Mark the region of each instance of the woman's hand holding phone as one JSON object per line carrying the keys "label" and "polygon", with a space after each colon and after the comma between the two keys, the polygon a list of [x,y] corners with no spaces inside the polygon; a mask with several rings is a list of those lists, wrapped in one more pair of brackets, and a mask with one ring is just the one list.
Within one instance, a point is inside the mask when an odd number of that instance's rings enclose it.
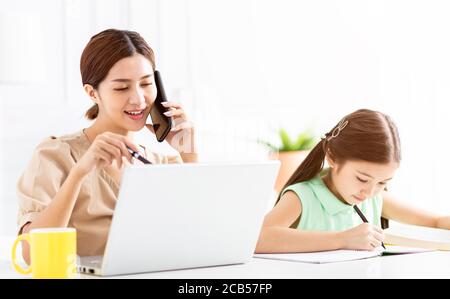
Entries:
{"label": "woman's hand holding phone", "polygon": [[197,161],[195,146],[195,142],[194,125],[188,118],[181,104],[174,102],[168,101],[166,95],[162,81],[160,72],[155,69],[154,74],[155,83],[157,90],[157,94],[149,113],[153,123],[146,125],[151,132],[155,134],[156,139],[160,142],[166,140],[174,149],[178,151],[185,162],[193,162]]}
{"label": "woman's hand holding phone", "polygon": [[[194,125],[188,118],[183,107],[180,103],[166,101],[161,104],[169,110],[163,113],[168,117],[172,117],[174,125],[170,131],[167,135],[165,139],[172,147],[180,153],[191,153],[195,147],[195,142]],[[155,133],[155,131],[152,124],[146,124],[147,128],[153,133]],[[186,148],[186,142],[190,142],[190,149]]]}

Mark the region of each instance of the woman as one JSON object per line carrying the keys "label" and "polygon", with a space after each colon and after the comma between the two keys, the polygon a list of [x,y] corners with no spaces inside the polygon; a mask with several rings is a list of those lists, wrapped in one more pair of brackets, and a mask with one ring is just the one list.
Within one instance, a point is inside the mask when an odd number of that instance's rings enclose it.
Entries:
{"label": "woman", "polygon": [[[179,156],[169,157],[150,152],[148,148],[142,145],[136,145],[133,140],[133,133],[140,130],[145,126],[153,133],[152,125],[146,125],[146,120],[157,93],[153,75],[155,68],[154,52],[137,32],[108,29],[92,37],[82,53],[80,67],[84,89],[94,104],[86,113],[86,117],[93,122],[91,126],[69,135],[47,138],[38,145],[25,172],[18,181],[19,214],[18,219],[19,233],[25,233],[35,228],[50,227],[73,227],[77,229],[77,253],[81,256],[103,254],[118,193],[122,172],[126,164],[135,162],[128,151],[127,146],[141,154],[153,163],[171,163],[196,162],[194,128],[179,103],[170,102],[164,104],[170,110],[164,114],[173,118],[175,126],[166,138],[170,145],[179,152]],[[24,261],[29,262],[29,246],[24,242],[23,253]],[[138,227],[137,231],[146,227]]]}

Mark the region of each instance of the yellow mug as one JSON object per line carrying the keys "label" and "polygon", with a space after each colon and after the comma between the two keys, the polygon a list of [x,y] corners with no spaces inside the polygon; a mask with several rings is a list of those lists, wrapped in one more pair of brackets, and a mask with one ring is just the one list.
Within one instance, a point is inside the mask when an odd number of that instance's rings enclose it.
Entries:
{"label": "yellow mug", "polygon": [[[12,262],[16,271],[22,274],[27,274],[32,273],[32,278],[74,278],[77,274],[77,269],[76,264],[77,260],[76,249],[76,230],[73,228],[41,228],[37,229],[32,229],[29,233],[20,235],[15,241],[12,248]],[[24,270],[16,261],[16,249],[19,241],[27,241],[30,246],[30,266]]]}

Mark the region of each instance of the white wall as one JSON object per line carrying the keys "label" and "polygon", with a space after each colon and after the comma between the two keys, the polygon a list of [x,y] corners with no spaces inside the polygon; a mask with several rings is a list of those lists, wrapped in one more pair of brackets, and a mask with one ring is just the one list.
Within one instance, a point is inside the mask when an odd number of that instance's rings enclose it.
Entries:
{"label": "white wall", "polygon": [[41,17],[44,55],[36,58],[45,61],[46,70],[38,82],[15,84],[0,82],[0,155],[1,182],[0,187],[0,232],[14,232],[16,211],[15,183],[37,143],[46,136],[72,132],[87,125],[82,113],[92,104],[83,93],[78,65],[82,49],[93,34],[110,27],[125,28],[139,31],[153,47],[157,55],[157,66],[162,72],[171,99],[183,102],[198,128],[202,160],[235,160],[264,158],[265,150],[254,143],[257,138],[276,139],[273,131],[282,125],[293,133],[313,125],[319,135],[324,133],[344,115],[360,107],[378,109],[391,115],[397,122],[403,142],[404,161],[391,189],[413,204],[450,214],[445,185],[450,164],[446,151],[449,145],[447,134],[449,126],[446,120],[448,108],[450,70],[450,40],[447,30],[450,26],[450,8],[446,1],[367,0],[343,1],[324,0],[310,1],[285,0],[41,0],[0,0],[0,12],[32,12]]}
{"label": "white wall", "polygon": [[[41,73],[39,78],[34,78],[28,83],[0,83],[1,99],[0,114],[2,131],[1,138],[2,158],[0,162],[3,175],[1,201],[4,209],[0,215],[0,233],[7,229],[10,233],[15,228],[15,219],[17,211],[14,190],[15,182],[29,159],[31,151],[38,141],[52,132],[59,133],[58,129],[69,128],[74,119],[70,111],[62,113],[65,101],[64,96],[64,83],[62,79],[64,75],[64,49],[61,42],[63,35],[62,27],[63,21],[62,11],[63,7],[61,1],[22,1],[0,1],[0,13],[7,14],[23,13],[33,15],[41,21],[36,24],[36,32],[42,33],[44,50],[41,57],[38,56],[34,59],[46,61],[45,68]],[[34,49],[31,45],[24,55],[35,56]],[[9,30],[20,29],[22,24],[10,24]],[[16,59],[19,65],[21,58]]]}
{"label": "white wall", "polygon": [[447,152],[450,142],[447,136],[450,126],[448,122],[450,87],[450,38],[448,34],[450,5],[449,1],[405,1],[401,0],[379,1],[288,1],[254,0],[254,11],[260,59],[269,63],[271,71],[264,73],[276,105],[272,106],[282,123],[293,130],[311,122],[316,124],[321,133],[326,132],[344,115],[358,108],[365,107],[380,110],[391,115],[398,125],[403,145],[403,161],[400,170],[390,188],[403,200],[437,212],[450,214],[450,207],[446,187],[450,162]]}

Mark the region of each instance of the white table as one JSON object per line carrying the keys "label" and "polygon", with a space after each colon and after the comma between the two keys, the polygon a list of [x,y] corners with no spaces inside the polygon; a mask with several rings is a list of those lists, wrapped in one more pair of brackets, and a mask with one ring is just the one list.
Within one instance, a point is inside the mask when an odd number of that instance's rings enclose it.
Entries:
{"label": "white table", "polygon": [[[435,251],[416,254],[386,256],[347,262],[324,264],[312,264],[260,259],[253,258],[250,262],[245,264],[213,267],[141,274],[117,276],[111,278],[136,278],[201,279],[257,279],[290,278],[446,278],[450,278],[450,252]],[[25,278],[30,276],[23,276],[15,272],[11,265],[10,252],[12,238],[0,237],[0,278]],[[78,275],[82,279],[98,278],[90,275]]]}

